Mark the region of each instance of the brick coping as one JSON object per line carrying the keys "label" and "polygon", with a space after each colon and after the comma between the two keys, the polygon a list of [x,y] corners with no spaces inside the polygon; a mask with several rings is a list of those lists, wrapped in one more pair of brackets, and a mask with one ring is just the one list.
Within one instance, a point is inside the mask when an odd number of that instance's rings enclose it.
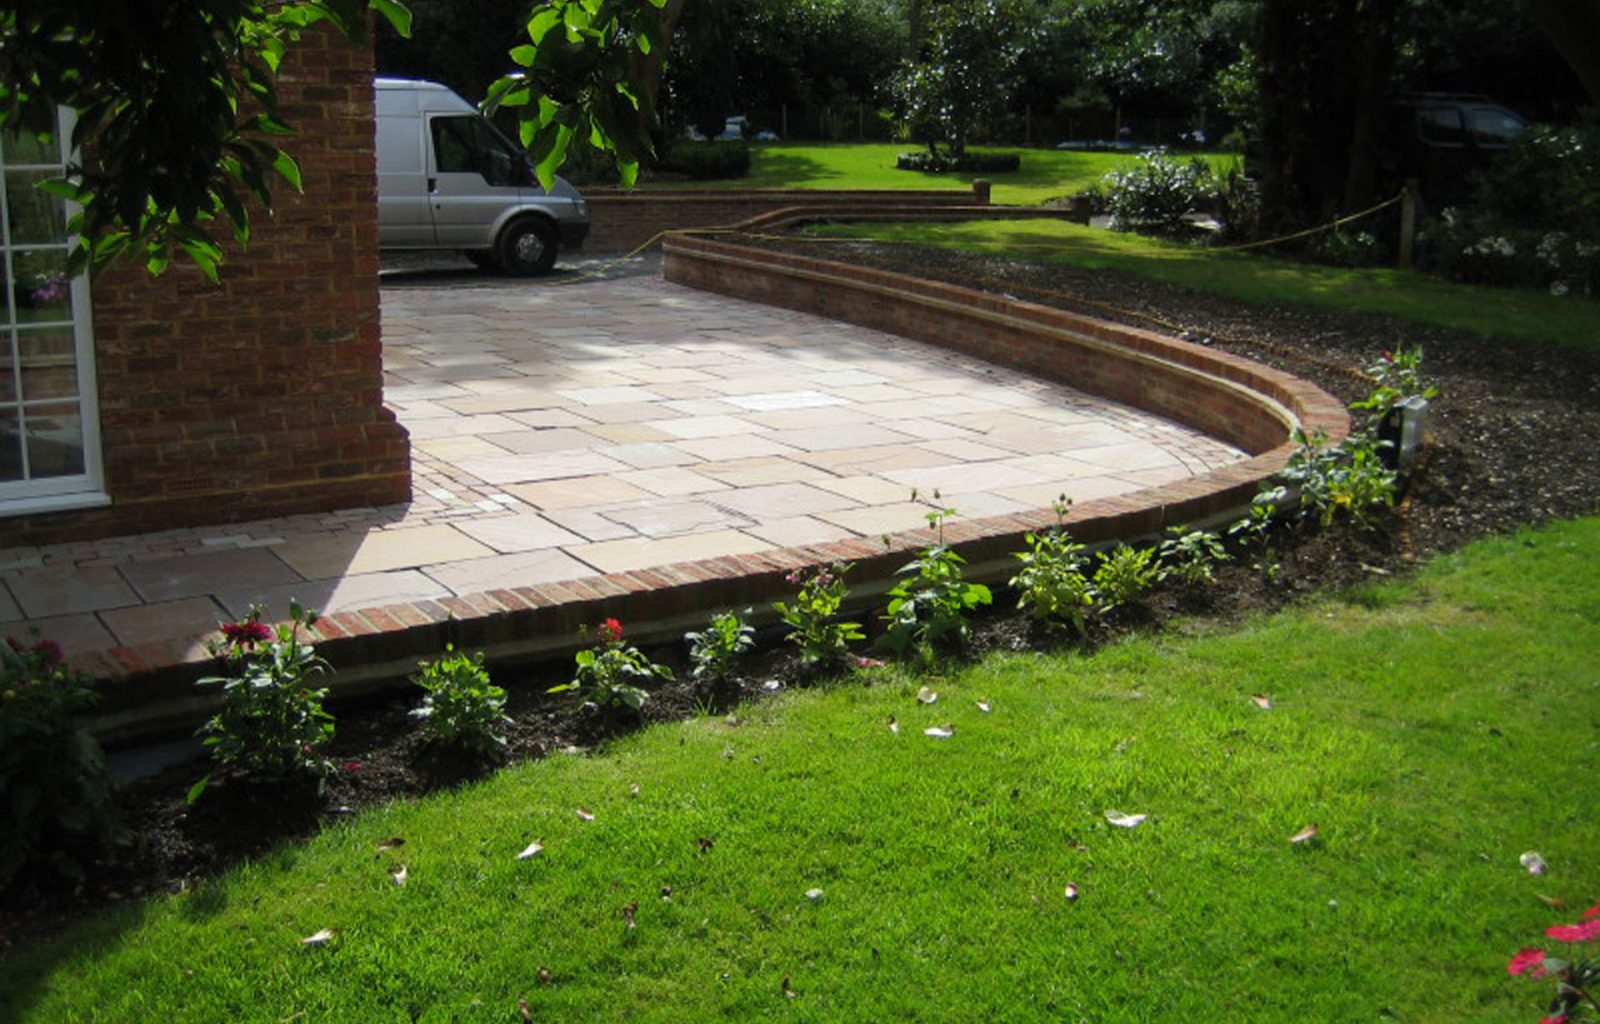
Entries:
{"label": "brick coping", "polygon": [[[799,309],[955,348],[1121,401],[1210,432],[1249,452],[1252,458],[1181,482],[1078,503],[1064,519],[1075,538],[1093,547],[1158,535],[1168,524],[1218,524],[1243,514],[1261,483],[1282,468],[1294,449],[1287,436],[1294,425],[1341,439],[1349,430],[1349,416],[1339,401],[1307,382],[1248,360],[1149,332],[971,289],[739,244],[725,236],[684,232],[667,238],[665,274],[670,281],[747,299]],[[785,577],[796,569],[839,561],[851,562],[852,603],[863,606],[886,591],[909,553],[930,543],[926,528],[889,534],[885,542],[857,539],[759,552],[545,584],[332,613],[309,634],[336,671],[329,686],[337,697],[375,691],[404,678],[448,644],[485,651],[493,664],[512,666],[560,657],[581,646],[580,629],[608,617],[619,618],[639,643],[676,642],[715,610],[750,607],[758,623],[775,620],[769,602],[793,593]],[[154,643],[75,655],[74,665],[100,679],[103,698],[92,726],[111,743],[190,728],[215,708],[215,695],[195,690],[194,681],[215,671],[215,662],[194,644]],[[944,536],[967,558],[972,579],[1003,582],[1012,572],[1026,533],[1056,525],[1055,512],[1041,510],[947,522]],[[791,218],[841,215],[811,207],[788,212]],[[784,219],[764,214],[762,227]]]}

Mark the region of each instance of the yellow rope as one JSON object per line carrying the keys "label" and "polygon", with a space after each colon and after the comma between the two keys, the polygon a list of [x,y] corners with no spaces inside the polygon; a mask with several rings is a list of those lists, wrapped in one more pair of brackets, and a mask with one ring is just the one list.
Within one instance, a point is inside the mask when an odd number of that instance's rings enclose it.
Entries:
{"label": "yellow rope", "polygon": [[1206,252],[1232,252],[1273,245],[1333,229],[1370,215],[1402,201],[1404,192],[1366,209],[1311,228],[1274,238],[1221,247],[1207,248]]}

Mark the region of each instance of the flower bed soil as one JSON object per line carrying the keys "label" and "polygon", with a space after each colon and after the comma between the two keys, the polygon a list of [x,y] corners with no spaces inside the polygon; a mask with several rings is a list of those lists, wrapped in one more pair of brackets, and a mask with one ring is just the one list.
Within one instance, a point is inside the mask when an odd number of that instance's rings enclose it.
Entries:
{"label": "flower bed soil", "polygon": [[[1181,617],[1224,624],[1284,605],[1312,592],[1348,586],[1403,571],[1413,562],[1483,536],[1548,519],[1593,513],[1600,491],[1600,357],[1335,311],[1251,306],[1127,275],[898,246],[830,244],[829,257],[984,287],[1149,328],[1150,319],[1313,381],[1348,402],[1364,395],[1367,387],[1351,371],[1372,363],[1383,348],[1422,345],[1425,375],[1441,389],[1429,416],[1427,453],[1400,506],[1373,531],[1303,525],[1278,531],[1273,557],[1282,568],[1272,581],[1238,561],[1223,565],[1216,585],[1200,590],[1160,589],[1138,607],[1095,625],[1090,645]],[[320,793],[315,785],[267,787],[220,777],[192,807],[183,794],[208,769],[204,761],[181,764],[131,784],[118,797],[130,835],[75,885],[35,878],[0,897],[0,949],[56,929],[76,915],[121,900],[181,889],[284,842],[303,842],[322,825],[382,802],[448,788],[495,770],[495,764],[428,746],[410,710],[417,697],[405,693],[336,704],[338,731],[329,754],[337,768]],[[547,695],[545,690],[570,678],[570,664],[551,664],[495,674],[510,693],[508,760],[583,755],[644,723],[676,720],[698,713],[736,713],[738,704],[815,680],[786,645],[771,635],[736,677],[710,688],[689,680],[681,648],[649,652],[678,669],[678,680],[654,690],[642,716],[601,712],[572,695]],[[977,622],[963,658],[998,650],[1064,646],[1075,641],[1016,614],[1004,593]]]}

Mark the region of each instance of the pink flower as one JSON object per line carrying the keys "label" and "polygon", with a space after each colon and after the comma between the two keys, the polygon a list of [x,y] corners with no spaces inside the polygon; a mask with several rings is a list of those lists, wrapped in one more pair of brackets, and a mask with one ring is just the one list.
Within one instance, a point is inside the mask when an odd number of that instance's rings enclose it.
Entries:
{"label": "pink flower", "polygon": [[1585,919],[1600,917],[1600,904],[1598,904],[1583,913],[1582,917]]}
{"label": "pink flower", "polygon": [[1522,974],[1532,968],[1538,967],[1546,957],[1546,952],[1541,949],[1528,947],[1520,950],[1512,957],[1507,966],[1508,973],[1512,975]]}
{"label": "pink flower", "polygon": [[1577,924],[1553,926],[1546,930],[1546,935],[1563,942],[1579,942],[1590,941],[1600,937],[1600,916],[1593,918]]}
{"label": "pink flower", "polygon": [[1541,1019],[1540,1024],[1567,1024],[1568,1018],[1565,1014],[1558,1016],[1548,1016]]}
{"label": "pink flower", "polygon": [[353,760],[345,763],[342,768],[343,771],[349,773],[360,771],[363,766],[362,761]]}
{"label": "pink flower", "polygon": [[604,642],[616,642],[621,640],[623,636],[623,627],[619,620],[613,617],[605,619],[597,629],[597,636]]}
{"label": "pink flower", "polygon": [[219,624],[221,631],[226,641],[236,646],[244,647],[271,640],[272,632],[268,626],[254,619],[248,619],[240,622]]}

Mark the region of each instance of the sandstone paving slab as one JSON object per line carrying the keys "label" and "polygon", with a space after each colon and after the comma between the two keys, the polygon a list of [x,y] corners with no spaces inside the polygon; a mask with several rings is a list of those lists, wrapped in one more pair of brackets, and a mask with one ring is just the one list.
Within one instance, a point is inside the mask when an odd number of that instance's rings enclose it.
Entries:
{"label": "sandstone paving slab", "polygon": [[221,620],[227,616],[226,610],[210,597],[195,597],[178,600],[152,603],[101,612],[100,619],[119,644],[133,647],[156,637],[164,639],[186,639],[198,646],[200,638],[216,631]]}
{"label": "sandstone paving slab", "polygon": [[305,579],[326,579],[494,554],[492,550],[452,526],[437,525],[392,531],[353,531],[292,539],[275,548],[275,553]]}
{"label": "sandstone paving slab", "polygon": [[716,495],[712,498],[718,506],[732,510],[756,521],[774,521],[794,516],[802,516],[860,506],[860,502],[839,494],[801,483],[781,483],[762,486],[745,486]]}
{"label": "sandstone paving slab", "polygon": [[448,587],[430,578],[416,568],[385,572],[365,573],[313,580],[261,589],[237,589],[223,585],[215,596],[233,617],[243,617],[252,605],[261,604],[275,617],[284,618],[291,599],[322,613],[331,613],[412,601],[430,600],[453,595]]}
{"label": "sandstone paving slab", "polygon": [[20,607],[3,584],[0,584],[0,622],[12,622],[20,619],[24,616]]}
{"label": "sandstone paving slab", "polygon": [[536,509],[557,510],[646,499],[654,493],[639,486],[610,476],[585,476],[543,482],[509,485],[505,490]]}
{"label": "sandstone paving slab", "polygon": [[478,519],[457,523],[455,528],[499,554],[506,554],[553,548],[581,541],[578,536],[559,526],[545,516],[534,513],[521,513],[508,516]]}
{"label": "sandstone paving slab", "polygon": [[764,521],[744,531],[777,547],[792,547],[826,543],[853,538],[855,534],[845,528],[808,516],[797,516],[787,518]]}
{"label": "sandstone paving slab", "polygon": [[619,572],[681,562],[706,560],[733,554],[747,554],[768,549],[772,544],[738,530],[719,530],[658,539],[644,538],[609,541],[580,546],[570,549],[572,555],[601,572]]}
{"label": "sandstone paving slab", "polygon": [[547,549],[497,557],[476,559],[426,566],[423,570],[424,575],[458,595],[484,592],[581,578],[592,574],[590,567],[560,550]]}
{"label": "sandstone paving slab", "polygon": [[101,565],[84,567],[61,566],[5,573],[6,583],[24,614],[31,619],[88,613],[110,608],[125,607],[142,603],[139,597],[115,567]]}
{"label": "sandstone paving slab", "polygon": [[736,529],[754,525],[754,520],[735,511],[703,501],[688,500],[662,501],[623,506],[601,511],[604,517],[628,527],[635,532],[646,537],[661,538],[720,529]]}
{"label": "sandstone paving slab", "polygon": [[295,581],[301,578],[290,566],[266,547],[216,550],[129,563],[120,568],[123,576],[144,602],[167,602],[211,594],[219,579],[226,579],[243,586],[268,586]]}

